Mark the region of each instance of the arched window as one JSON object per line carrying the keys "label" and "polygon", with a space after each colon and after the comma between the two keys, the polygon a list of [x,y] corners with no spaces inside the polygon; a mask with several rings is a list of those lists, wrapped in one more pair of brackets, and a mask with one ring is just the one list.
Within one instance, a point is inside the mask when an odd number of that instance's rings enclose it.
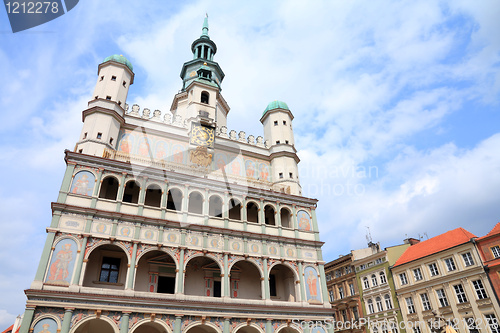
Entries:
{"label": "arched window", "polygon": [[251,202],[247,204],[247,221],[249,222],[253,222],[258,223],[258,208],[256,204],[252,202]]}
{"label": "arched window", "polygon": [[374,309],[373,303],[372,299],[370,299],[367,301],[368,307],[368,313],[371,314],[375,312]]}
{"label": "arched window", "polygon": [[364,277],[363,280],[364,289],[368,289],[369,287],[369,282],[367,277]]}
{"label": "arched window", "polygon": [[112,200],[116,200],[117,195],[118,191],[118,181],[115,177],[109,176],[102,181],[101,190],[100,188],[99,198],[102,198]]}
{"label": "arched window", "polygon": [[214,195],[210,197],[209,202],[209,215],[211,216],[218,217],[222,217],[222,201],[220,197],[216,195]]}
{"label": "arched window", "polygon": [[376,297],[376,299],[377,311],[379,312],[383,311],[383,307],[381,298],[380,297]]}
{"label": "arched window", "polygon": [[290,217],[291,215],[289,210],[285,208],[283,208],[280,210],[281,220],[281,225],[282,227],[291,228],[291,219]]}
{"label": "arched window", "polygon": [[274,208],[270,205],[266,205],[264,209],[265,217],[265,224],[268,225],[276,225],[275,220],[275,213]]}
{"label": "arched window", "polygon": [[380,278],[380,283],[383,284],[387,282],[386,277],[384,272],[380,272],[379,276]]}
{"label": "arched window", "polygon": [[202,195],[198,192],[191,192],[189,196],[188,208],[188,212],[198,214],[202,214],[203,212],[203,199]]}
{"label": "arched window", "polygon": [[123,202],[125,202],[137,204],[138,202],[140,187],[139,183],[133,180],[131,180],[126,184],[123,196]]}
{"label": "arched window", "polygon": [[388,309],[392,309],[392,305],[391,298],[389,294],[386,294],[384,297],[387,310]]}
{"label": "arched window", "polygon": [[201,94],[201,103],[208,104],[209,104],[209,93],[205,91],[204,90]]}
{"label": "arched window", "polygon": [[372,284],[373,286],[377,286],[378,284],[377,279],[375,274],[371,275]]}
{"label": "arched window", "polygon": [[145,200],[144,204],[148,206],[159,207],[160,207],[161,203],[162,192],[161,187],[155,184],[152,184],[147,188],[146,193]]}
{"label": "arched window", "polygon": [[167,209],[171,210],[180,211],[182,208],[182,202],[183,196],[181,191],[175,188],[169,190],[167,200]]}
{"label": "arched window", "polygon": [[241,220],[241,204],[238,200],[234,199],[230,199],[229,204],[229,219],[237,220]]}

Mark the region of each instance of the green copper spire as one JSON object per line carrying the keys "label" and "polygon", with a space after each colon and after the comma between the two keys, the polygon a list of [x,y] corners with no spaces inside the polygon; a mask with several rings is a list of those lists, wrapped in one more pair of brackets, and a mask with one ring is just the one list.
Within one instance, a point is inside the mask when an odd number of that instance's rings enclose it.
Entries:
{"label": "green copper spire", "polygon": [[208,14],[205,15],[202,31],[202,33],[201,37],[204,37],[209,38],[208,31],[209,30],[208,23]]}

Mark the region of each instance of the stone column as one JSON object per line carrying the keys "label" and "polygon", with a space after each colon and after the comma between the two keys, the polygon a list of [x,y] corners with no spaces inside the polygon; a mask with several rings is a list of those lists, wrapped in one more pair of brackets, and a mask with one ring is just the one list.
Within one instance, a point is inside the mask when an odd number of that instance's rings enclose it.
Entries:
{"label": "stone column", "polygon": [[263,277],[264,285],[264,299],[268,300],[270,299],[269,282],[268,266],[267,262],[267,258],[265,258],[263,259],[263,263],[264,279]]}
{"label": "stone column", "polygon": [[100,187],[102,180],[103,171],[104,169],[99,167],[96,179],[94,185],[94,189],[92,197],[91,206],[91,208],[95,208],[96,207],[97,199],[99,192]]}
{"label": "stone column", "polygon": [[116,199],[117,203],[116,210],[118,212],[120,211],[122,202],[125,185],[126,173],[124,172],[122,172],[122,174],[121,178],[119,182],[119,186],[117,195]]}
{"label": "stone column", "polygon": [[177,279],[176,279],[178,282],[177,289],[177,293],[183,293],[184,277],[185,272],[184,267],[184,251],[186,251],[182,248],[180,251],[179,264],[179,268],[177,274]]}
{"label": "stone column", "polygon": [[168,196],[168,191],[169,187],[168,186],[168,182],[166,182],[162,191],[161,208],[161,218],[165,220],[167,202]]}
{"label": "stone column", "polygon": [[46,271],[47,265],[49,264],[49,260],[52,249],[52,247],[55,237],[55,231],[49,231],[47,235],[47,237],[42,253],[38,268],[35,277],[35,281],[38,281],[43,282],[44,275]]}
{"label": "stone column", "polygon": [[120,333],[128,333],[129,325],[129,321],[130,313],[128,312],[122,312],[122,316],[120,328]]}
{"label": "stone column", "polygon": [[80,277],[83,264],[84,257],[88,239],[89,235],[84,235],[84,236],[80,250],[78,250],[78,257],[76,261],[76,264],[75,273],[73,277],[72,284],[77,285],[79,284]]}
{"label": "stone column", "polygon": [[67,194],[69,192],[72,178],[74,170],[76,166],[76,164],[72,162],[68,162],[62,184],[59,193],[58,197],[57,202],[62,203],[66,202]]}
{"label": "stone column", "polygon": [[181,333],[182,319],[182,315],[176,315],[175,318],[176,318],[174,324],[174,329],[173,333]]}
{"label": "stone column", "polygon": [[128,274],[127,286],[126,289],[132,289],[133,287],[135,272],[136,260],[137,254],[137,250],[138,242],[134,240],[132,256],[131,257],[131,261]]}
{"label": "stone column", "polygon": [[301,301],[306,301],[306,296],[305,289],[303,268],[302,261],[299,261],[298,264],[299,273],[300,289]]}
{"label": "stone column", "polygon": [[272,319],[268,319],[266,320],[265,329],[265,333],[273,333],[272,324]]}
{"label": "stone column", "polygon": [[223,333],[230,333],[230,318],[226,317],[224,319],[223,329]]}
{"label": "stone column", "polygon": [[228,265],[228,253],[224,253],[224,270],[223,281],[224,291],[222,296],[225,296],[230,297],[230,273]]}
{"label": "stone column", "polygon": [[20,327],[19,329],[19,333],[28,333],[30,328],[30,327],[33,317],[35,309],[34,305],[33,307],[27,307],[23,316],[22,322]]}
{"label": "stone column", "polygon": [[61,333],[69,333],[70,328],[71,324],[72,315],[74,310],[74,308],[65,308],[65,313],[63,319],[63,321],[61,327]]}

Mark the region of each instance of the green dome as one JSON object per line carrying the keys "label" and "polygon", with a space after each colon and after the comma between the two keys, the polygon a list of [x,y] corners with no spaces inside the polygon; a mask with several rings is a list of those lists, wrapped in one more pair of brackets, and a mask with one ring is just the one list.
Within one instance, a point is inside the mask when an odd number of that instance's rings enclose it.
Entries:
{"label": "green dome", "polygon": [[281,109],[290,110],[286,103],[284,102],[275,100],[268,104],[268,105],[264,111],[263,114],[264,115],[269,111],[275,109]]}
{"label": "green dome", "polygon": [[109,61],[113,61],[124,64],[125,65],[132,71],[133,71],[133,67],[129,60],[122,55],[117,55],[115,54],[104,59],[103,63],[105,63]]}

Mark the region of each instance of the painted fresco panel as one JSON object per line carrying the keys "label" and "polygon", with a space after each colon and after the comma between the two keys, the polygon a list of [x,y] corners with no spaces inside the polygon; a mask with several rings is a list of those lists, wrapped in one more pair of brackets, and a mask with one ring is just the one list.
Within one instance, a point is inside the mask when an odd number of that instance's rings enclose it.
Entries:
{"label": "painted fresco panel", "polygon": [[304,274],[306,293],[306,298],[308,302],[321,302],[320,283],[319,285],[320,280],[317,273],[316,269],[311,266],[307,266],[304,270]]}
{"label": "painted fresco panel", "polygon": [[72,184],[70,190],[71,193],[89,196],[92,196],[95,183],[95,178],[94,174],[88,171],[80,171],[74,176]]}
{"label": "painted fresco panel", "polygon": [[34,326],[33,333],[56,333],[57,331],[57,325],[56,321],[50,318],[46,318],[41,320]]}
{"label": "painted fresco panel", "polygon": [[65,286],[69,286],[71,282],[74,267],[77,253],[78,247],[75,241],[71,239],[63,239],[57,243],[52,256],[45,282]]}
{"label": "painted fresco panel", "polygon": [[297,212],[297,218],[299,230],[311,231],[311,219],[309,215],[306,211],[302,210],[301,210]]}

